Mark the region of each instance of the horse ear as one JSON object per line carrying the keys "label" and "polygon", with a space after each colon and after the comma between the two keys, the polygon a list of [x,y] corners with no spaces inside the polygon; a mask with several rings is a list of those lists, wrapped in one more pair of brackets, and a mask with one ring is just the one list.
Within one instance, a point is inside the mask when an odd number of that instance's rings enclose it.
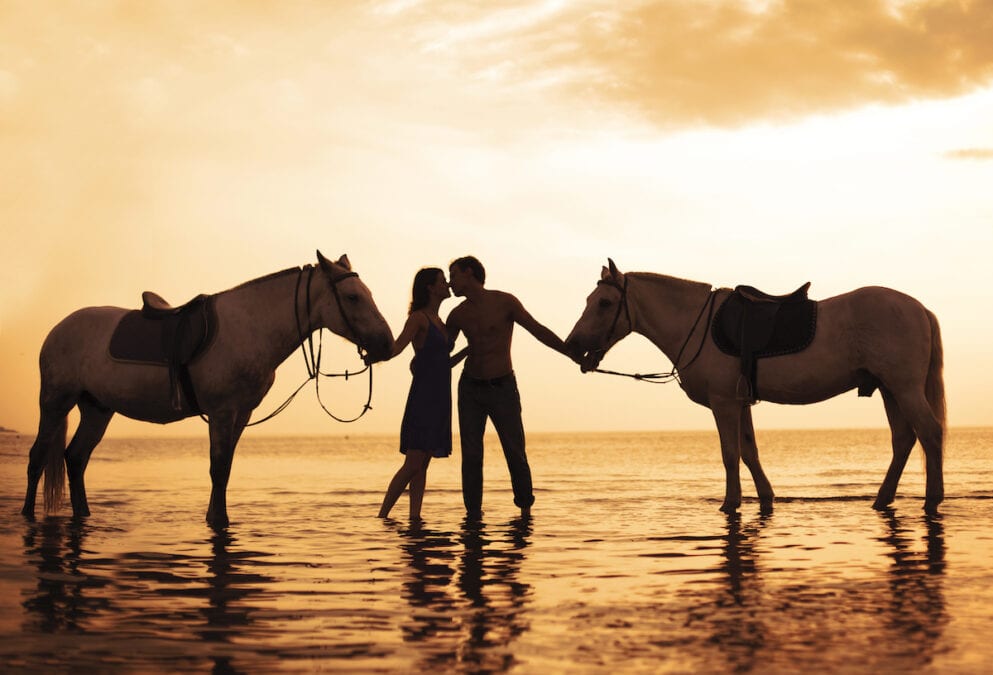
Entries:
{"label": "horse ear", "polygon": [[611,276],[616,278],[620,274],[613,260],[608,257],[609,272]]}
{"label": "horse ear", "polygon": [[611,278],[610,272],[606,266],[603,266],[601,272],[601,279],[603,280],[607,280]]}
{"label": "horse ear", "polygon": [[348,259],[347,254],[343,254],[336,263],[343,267],[347,270],[351,271],[351,267],[350,262]]}
{"label": "horse ear", "polygon": [[322,254],[319,249],[316,252],[318,261],[321,267],[325,267],[330,265],[330,261],[324,256]]}

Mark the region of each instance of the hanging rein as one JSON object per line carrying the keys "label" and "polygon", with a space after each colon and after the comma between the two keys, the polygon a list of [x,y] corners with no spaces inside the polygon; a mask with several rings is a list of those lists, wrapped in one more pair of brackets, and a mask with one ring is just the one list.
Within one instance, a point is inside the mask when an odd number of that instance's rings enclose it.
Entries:
{"label": "hanging rein", "polygon": [[[373,386],[372,367],[369,363],[362,369],[354,372],[330,373],[321,372],[320,368],[323,340],[323,330],[319,332],[318,344],[315,351],[313,331],[308,334],[306,324],[311,312],[310,290],[315,268],[312,264],[299,269],[294,297],[294,308],[295,322],[308,375],[307,379],[280,405],[273,412],[260,419],[249,423],[245,426],[254,426],[270,420],[287,408],[301,390],[311,381],[315,381],[315,391],[319,403],[327,415],[339,422],[346,423],[354,422],[361,418],[370,408]],[[343,419],[333,414],[325,405],[320,397],[319,384],[321,376],[329,378],[343,377],[346,381],[351,377],[362,374],[367,370],[369,374],[367,400],[359,414],[351,419]],[[359,276],[354,272],[347,272],[330,279],[331,287],[340,313],[348,329],[353,335],[357,335],[344,308],[337,286],[342,280]],[[308,274],[305,286],[305,314],[301,316],[300,290],[303,280],[304,273]],[[356,346],[360,358],[364,357],[362,346]],[[208,421],[201,413],[200,418]]]}
{"label": "hanging rein", "polygon": [[[706,341],[707,334],[705,330],[696,351],[684,366],[679,365],[685,350],[705,310],[707,310],[707,320],[705,325],[710,325],[712,317],[716,295],[716,291],[712,290],[702,306],[688,332],[669,372],[663,373],[627,373],[597,368],[592,369],[597,373],[628,377],[653,384],[666,384],[673,381],[679,382],[679,368],[685,369],[692,365],[699,356]],[[623,309],[630,330],[634,330],[628,305],[627,288],[628,280],[625,275],[623,286],[614,280],[602,279],[598,281],[598,285],[607,285],[615,288],[621,293],[621,299],[604,343],[608,345],[615,332]],[[600,359],[605,354],[606,348],[598,351]]]}

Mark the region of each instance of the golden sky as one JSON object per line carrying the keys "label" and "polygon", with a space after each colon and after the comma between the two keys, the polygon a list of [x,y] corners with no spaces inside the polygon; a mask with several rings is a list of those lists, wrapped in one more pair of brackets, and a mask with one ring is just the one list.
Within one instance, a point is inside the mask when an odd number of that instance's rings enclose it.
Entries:
{"label": "golden sky", "polygon": [[[564,337],[575,323],[608,255],[624,270],[660,272],[729,287],[743,282],[780,294],[812,280],[811,297],[822,298],[872,283],[897,288],[925,302],[942,321],[950,424],[993,425],[988,379],[993,370],[993,323],[987,314],[993,281],[993,2],[958,0],[611,1],[461,3],[396,0],[389,2],[0,2],[0,425],[32,434],[37,421],[37,353],[48,329],[77,307],[108,304],[133,307],[148,288],[176,303],[281,269],[347,253],[396,332],[400,331],[414,271],[473,253],[488,267],[488,286],[514,292],[538,319]],[[659,387],[579,371],[570,362],[519,331],[513,352],[529,430],[712,429],[710,413],[686,399],[677,386]],[[349,427],[326,418],[309,393],[256,433],[396,433],[409,381],[409,353],[377,368],[372,413]],[[760,404],[755,410],[756,427],[885,426],[881,401],[852,394],[805,408]],[[669,370],[668,360],[636,335],[611,352],[603,367],[646,372]],[[116,418],[108,434],[202,433],[199,419],[162,427]],[[296,354],[283,367],[261,413],[274,408],[306,375]],[[364,382],[326,388],[329,408],[348,416],[364,403]],[[325,368],[356,368],[354,350],[328,335]]]}

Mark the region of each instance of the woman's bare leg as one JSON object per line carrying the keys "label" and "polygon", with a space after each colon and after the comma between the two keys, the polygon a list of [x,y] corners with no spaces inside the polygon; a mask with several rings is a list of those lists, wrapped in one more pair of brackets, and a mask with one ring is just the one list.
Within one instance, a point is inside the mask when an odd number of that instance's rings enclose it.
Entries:
{"label": "woman's bare leg", "polygon": [[406,450],[404,463],[396,473],[388,486],[379,514],[379,518],[386,518],[398,499],[417,472],[421,470],[426,453],[415,450]]}
{"label": "woman's bare leg", "polygon": [[418,451],[412,451],[421,456],[422,464],[420,469],[411,477],[409,494],[410,502],[410,518],[411,522],[418,521],[421,519],[420,514],[426,483],[426,474],[428,466],[430,462],[431,456],[426,453]]}

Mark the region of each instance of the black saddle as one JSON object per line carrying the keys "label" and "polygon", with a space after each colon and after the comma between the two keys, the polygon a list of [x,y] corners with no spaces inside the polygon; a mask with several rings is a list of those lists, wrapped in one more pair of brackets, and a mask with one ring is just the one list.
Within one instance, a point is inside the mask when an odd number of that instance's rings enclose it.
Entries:
{"label": "black saddle", "polygon": [[135,363],[151,364],[168,367],[170,376],[170,402],[175,410],[181,410],[183,395],[193,412],[200,412],[188,366],[208,347],[213,338],[216,325],[213,296],[199,295],[180,307],[173,307],[157,294],[147,291],[142,294],[143,302],[142,309],[129,311],[122,318],[115,329],[109,345],[110,356],[117,360]]}
{"label": "black saddle", "polygon": [[718,347],[727,354],[741,357],[741,372],[747,386],[746,399],[750,404],[759,399],[757,384],[757,360],[764,357],[784,355],[801,351],[811,344],[816,330],[817,303],[807,297],[810,281],[791,293],[784,295],[771,295],[750,286],[737,286],[721,305],[715,314],[712,324],[712,336]]}

